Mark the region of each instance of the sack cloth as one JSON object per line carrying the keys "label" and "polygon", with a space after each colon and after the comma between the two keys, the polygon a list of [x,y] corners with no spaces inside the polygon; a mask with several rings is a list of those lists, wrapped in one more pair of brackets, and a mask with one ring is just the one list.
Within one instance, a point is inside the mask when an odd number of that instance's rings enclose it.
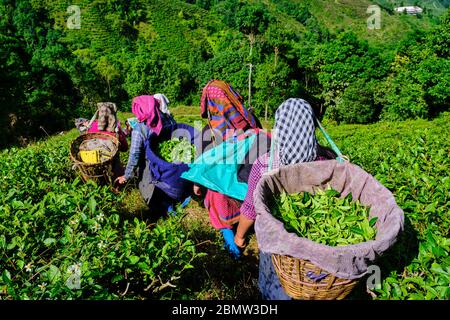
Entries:
{"label": "sack cloth", "polygon": [[157,150],[159,144],[167,140],[184,137],[190,142],[195,145],[197,150],[200,148],[199,144],[201,141],[199,137],[200,133],[194,128],[186,124],[177,123],[163,128],[159,134],[153,131],[144,143],[146,152],[146,158],[148,162],[152,180],[151,183],[168,195],[172,199],[182,201],[189,195],[192,186],[192,182],[181,178],[182,173],[190,169],[187,163],[171,163],[164,160],[159,157],[156,150]]}
{"label": "sack cloth", "polygon": [[94,138],[92,139],[86,140],[81,143],[79,147],[80,152],[79,156],[82,161],[85,162],[81,157],[83,152],[90,152],[94,151],[98,152],[98,161],[92,161],[92,159],[87,163],[102,163],[110,159],[115,155],[117,151],[117,147],[113,141],[114,140],[99,138]]}
{"label": "sack cloth", "polygon": [[[348,279],[357,279],[367,274],[367,269],[374,261],[394,244],[399,233],[404,228],[404,214],[402,210],[397,204],[392,193],[373,177],[358,166],[347,162],[341,163],[335,160],[327,160],[284,166],[263,175],[254,192],[254,202],[257,215],[255,223],[255,231],[259,249],[265,252],[291,256],[296,258],[310,261],[319,267],[338,277]],[[320,244],[286,231],[283,223],[273,217],[269,205],[274,195],[283,192],[291,193],[305,192],[313,192],[313,187],[324,189],[329,185],[337,191],[344,197],[351,192],[354,200],[358,200],[364,205],[370,206],[369,218],[378,217],[376,225],[377,232],[375,240],[369,241],[354,245],[334,247]]]}
{"label": "sack cloth", "polygon": [[246,155],[249,151],[256,139],[256,135],[251,135],[241,140],[235,141],[231,138],[223,142],[214,148],[210,149],[197,158],[193,163],[189,165],[189,170],[185,172],[181,175],[182,178],[204,186],[207,188],[238,200],[244,200],[248,187],[247,183],[238,181],[238,170],[243,162]]}

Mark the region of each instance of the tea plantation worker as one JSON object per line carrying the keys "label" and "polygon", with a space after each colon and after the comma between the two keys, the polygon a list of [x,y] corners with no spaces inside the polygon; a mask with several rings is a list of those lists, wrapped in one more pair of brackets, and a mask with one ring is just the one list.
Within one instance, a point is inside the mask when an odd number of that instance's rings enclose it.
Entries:
{"label": "tea plantation worker", "polygon": [[[120,122],[117,118],[117,108],[115,104],[111,102],[99,102],[97,105],[98,109],[90,121],[86,121],[85,126],[85,132],[90,133],[101,133],[117,137],[119,141],[119,151],[124,152],[128,151],[128,143],[126,137],[126,133],[121,129]],[[113,166],[113,180],[120,176],[124,174],[124,169],[120,161],[120,157],[116,157],[114,161]]]}
{"label": "tea plantation worker", "polygon": [[252,112],[245,108],[243,97],[229,84],[220,80],[212,80],[207,83],[202,92],[201,103],[201,117],[208,119],[208,125],[218,139],[224,138],[226,134],[226,130],[239,130],[244,131],[254,128],[261,127],[257,119],[252,113]]}
{"label": "tea plantation worker", "polygon": [[146,157],[145,142],[153,132],[159,134],[164,127],[175,123],[175,121],[168,111],[167,105],[168,98],[165,107],[166,112],[161,112],[159,100],[153,95],[142,95],[132,99],[132,112],[136,117],[130,118],[126,121],[128,131],[131,133],[131,145],[127,165],[124,174],[116,179],[117,183],[123,185],[133,177],[137,177],[139,191],[146,204],[151,207],[153,213],[164,214],[172,203],[171,199],[163,192],[152,183],[153,179],[149,166],[150,164]]}
{"label": "tea plantation worker", "polygon": [[[296,98],[292,98],[283,102],[276,111],[274,130],[272,136],[275,142],[272,163],[273,169],[288,165],[319,160],[332,159],[336,158],[335,153],[330,149],[320,146],[316,139],[315,132],[316,121],[313,110],[308,102],[302,99]],[[257,184],[261,178],[263,173],[268,171],[270,156],[270,152],[259,157],[252,166],[248,183],[248,191],[240,209],[241,213],[234,241],[239,248],[245,248],[245,235],[252,226],[257,218],[253,202],[253,194]],[[259,278],[259,286],[264,299],[291,299],[284,292],[273,267],[270,254],[260,251]]]}
{"label": "tea plantation worker", "polygon": [[145,148],[144,143],[151,133],[154,132],[158,134],[161,132],[162,128],[175,122],[172,116],[168,113],[167,102],[165,107],[166,113],[160,112],[160,103],[154,96],[146,95],[140,95],[142,96],[135,97],[132,102],[132,112],[136,117],[127,120],[127,125],[131,130],[131,146],[128,160],[124,175],[117,178],[118,184],[123,184],[135,176],[136,170],[139,167],[143,168],[145,164]]}
{"label": "tea plantation worker", "polygon": [[[232,85],[220,80],[212,80],[207,83],[202,92],[201,103],[201,116],[208,119],[208,124],[214,143],[219,144],[228,137],[227,134],[234,134],[230,130],[243,132],[249,129],[255,129],[261,126],[258,121],[250,111],[245,108],[243,99],[239,93],[233,89]],[[204,203],[209,213],[210,220],[213,227],[221,232],[224,238],[225,246],[236,259],[241,254],[234,241],[233,225],[238,222],[240,211],[241,202],[237,200],[212,190],[207,189],[205,196]],[[202,192],[200,186],[194,184],[194,194],[200,196]]]}
{"label": "tea plantation worker", "polygon": [[87,133],[94,133],[98,132],[114,136],[116,135],[120,143],[119,150],[125,153],[128,149],[128,143],[126,137],[126,133],[121,129],[120,122],[117,118],[117,108],[114,103],[106,102],[99,102],[98,105],[98,119],[90,122],[87,126]]}

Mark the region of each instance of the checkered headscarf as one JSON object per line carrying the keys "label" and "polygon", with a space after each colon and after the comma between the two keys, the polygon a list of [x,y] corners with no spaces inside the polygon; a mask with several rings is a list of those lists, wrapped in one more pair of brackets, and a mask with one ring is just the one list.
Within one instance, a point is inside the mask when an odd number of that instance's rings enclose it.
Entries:
{"label": "checkered headscarf", "polygon": [[279,158],[282,165],[286,165],[314,161],[317,155],[317,141],[315,135],[315,115],[309,103],[303,99],[295,98],[290,98],[281,104],[276,111],[275,116],[275,131]]}

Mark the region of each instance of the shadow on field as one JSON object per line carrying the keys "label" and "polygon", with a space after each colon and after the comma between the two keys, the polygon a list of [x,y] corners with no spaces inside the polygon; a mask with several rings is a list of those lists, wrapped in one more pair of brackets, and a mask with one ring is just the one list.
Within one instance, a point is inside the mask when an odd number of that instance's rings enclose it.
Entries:
{"label": "shadow on field", "polygon": [[258,253],[254,249],[256,244],[252,240],[252,245],[248,245],[243,254],[239,260],[234,260],[223,246],[224,242],[220,233],[212,228],[208,220],[206,212],[202,212],[206,218],[201,221],[199,215],[201,212],[198,207],[198,213],[192,216],[198,221],[188,221],[189,227],[192,231],[191,236],[196,246],[197,251],[206,254],[196,259],[193,263],[194,268],[186,270],[182,277],[177,284],[178,289],[174,290],[175,299],[220,300],[253,300],[260,299],[259,292],[256,281],[258,274]]}
{"label": "shadow on field", "polygon": [[[376,261],[376,265],[381,269],[381,283],[393,272],[397,274],[403,273],[404,268],[410,264],[411,264],[412,260],[418,256],[419,241],[417,237],[417,233],[411,223],[410,219],[405,215],[404,230],[399,235],[395,244],[382,256]],[[365,300],[372,299],[371,295],[366,290],[366,283],[370,274],[361,279],[360,283],[355,288],[351,294],[349,295],[347,299],[354,300]]]}
{"label": "shadow on field", "polygon": [[157,222],[161,217],[168,218],[167,210],[167,206],[164,206],[161,200],[167,198],[159,188],[155,188],[153,195],[148,205],[144,200],[138,188],[137,184],[131,184],[126,191],[127,195],[125,199],[122,203],[121,215],[123,219],[132,220],[136,218],[146,222],[148,224],[152,224]]}
{"label": "shadow on field", "polygon": [[220,243],[208,242],[198,247],[198,251],[208,254],[194,261],[194,269],[187,270],[178,284],[178,288],[184,288],[179,291],[180,298],[209,300],[207,299],[244,300],[252,300],[259,299],[259,292],[255,282],[258,272],[258,261],[257,257],[253,255],[243,256],[237,261],[232,259],[227,251],[222,248]]}

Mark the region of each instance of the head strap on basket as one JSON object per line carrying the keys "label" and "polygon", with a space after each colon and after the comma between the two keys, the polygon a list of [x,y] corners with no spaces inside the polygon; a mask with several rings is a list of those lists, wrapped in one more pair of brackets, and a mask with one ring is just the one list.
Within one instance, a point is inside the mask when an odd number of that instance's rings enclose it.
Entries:
{"label": "head strap on basket", "polygon": [[271,142],[270,151],[268,167],[268,171],[269,173],[272,169],[273,165],[273,159],[275,151],[276,143],[276,136],[277,138],[276,130],[275,130],[271,132],[275,133],[273,135],[272,133]]}
{"label": "head strap on basket", "polygon": [[343,155],[337,146],[325,130],[318,119],[316,118],[317,123],[320,130],[323,134],[325,138],[330,145],[332,149],[337,155],[336,161],[337,160],[341,163],[343,163],[345,161],[349,161],[348,157]]}

